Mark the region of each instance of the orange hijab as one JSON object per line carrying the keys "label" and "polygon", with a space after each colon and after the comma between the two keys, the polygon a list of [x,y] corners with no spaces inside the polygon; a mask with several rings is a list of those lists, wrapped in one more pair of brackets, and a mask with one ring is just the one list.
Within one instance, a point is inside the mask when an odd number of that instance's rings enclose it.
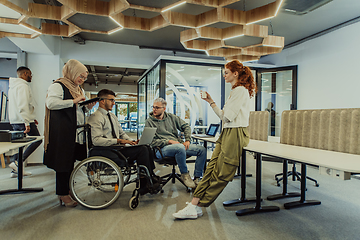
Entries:
{"label": "orange hijab", "polygon": [[[83,97],[83,92],[80,87],[79,85],[75,84],[75,79],[79,77],[81,73],[87,72],[87,69],[83,64],[76,60],[72,59],[70,59],[64,66],[62,72],[63,73],[63,77],[56,80],[55,83],[60,82],[64,84],[66,88],[67,88],[74,99],[82,95]],[[45,105],[45,111],[44,132],[44,147],[46,153],[46,151],[49,139],[49,126],[50,110]]]}

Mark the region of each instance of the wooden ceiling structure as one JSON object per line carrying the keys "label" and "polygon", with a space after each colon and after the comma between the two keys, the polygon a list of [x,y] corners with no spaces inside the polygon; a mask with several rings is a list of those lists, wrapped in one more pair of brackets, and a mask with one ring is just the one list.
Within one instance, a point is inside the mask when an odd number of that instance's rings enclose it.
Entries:
{"label": "wooden ceiling structure", "polygon": [[[1,4],[21,14],[18,19],[6,18],[0,18],[0,23],[14,24],[23,26],[33,31],[32,35],[10,32],[0,32],[0,38],[7,37],[35,38],[42,34],[65,37],[71,37],[83,32],[102,34],[112,34],[123,29],[129,29],[141,31],[153,31],[170,26],[180,26],[188,29],[181,32],[179,40],[185,49],[202,51],[211,56],[223,57],[227,60],[238,59],[242,61],[250,61],[257,60],[262,56],[280,52],[284,46],[284,37],[268,35],[268,27],[255,24],[260,21],[272,18],[276,16],[284,0],[276,0],[269,4],[246,11],[227,8],[228,5],[238,2],[240,0],[184,0],[180,1],[174,0],[172,4],[161,8],[131,4],[126,0],[111,0],[107,1],[95,0],[57,0],[62,6],[33,3],[28,3],[28,11],[7,0],[0,0]],[[106,17],[110,18],[116,23],[116,27],[107,31],[84,29],[68,20],[77,13]],[[193,15],[175,11],[178,7],[185,4],[207,6],[209,10],[197,15]],[[130,9],[146,12],[155,13],[155,17],[147,18],[125,15],[124,12]],[[29,19],[55,20],[54,23],[42,21],[40,29],[31,25]],[[240,43],[242,38],[246,39],[246,45],[233,44],[235,39]],[[219,23],[232,25],[224,28],[212,27]]]}

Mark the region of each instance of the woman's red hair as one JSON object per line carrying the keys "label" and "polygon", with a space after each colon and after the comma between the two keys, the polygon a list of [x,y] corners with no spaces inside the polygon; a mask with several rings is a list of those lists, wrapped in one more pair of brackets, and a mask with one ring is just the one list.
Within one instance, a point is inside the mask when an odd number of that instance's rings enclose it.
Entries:
{"label": "woman's red hair", "polygon": [[245,66],[239,61],[238,60],[234,60],[225,64],[225,68],[229,69],[232,72],[238,72],[238,81],[233,85],[232,89],[233,89],[239,86],[244,86],[249,92],[249,94],[250,98],[254,96],[257,91],[257,87],[255,83],[254,78],[249,67]]}

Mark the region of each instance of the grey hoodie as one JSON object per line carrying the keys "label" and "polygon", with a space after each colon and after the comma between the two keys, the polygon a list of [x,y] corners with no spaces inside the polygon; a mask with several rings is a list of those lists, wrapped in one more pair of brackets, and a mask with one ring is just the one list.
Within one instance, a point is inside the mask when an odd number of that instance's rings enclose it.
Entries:
{"label": "grey hoodie", "polygon": [[178,141],[181,143],[185,142],[181,139],[179,137],[178,131],[184,132],[185,137],[185,141],[191,141],[191,129],[188,123],[187,123],[179,117],[173,114],[164,112],[164,117],[160,120],[153,117],[153,112],[151,112],[149,117],[145,123],[145,127],[156,127],[157,129],[155,136],[151,144],[152,147],[159,147],[161,148],[169,144],[168,141],[171,140]]}

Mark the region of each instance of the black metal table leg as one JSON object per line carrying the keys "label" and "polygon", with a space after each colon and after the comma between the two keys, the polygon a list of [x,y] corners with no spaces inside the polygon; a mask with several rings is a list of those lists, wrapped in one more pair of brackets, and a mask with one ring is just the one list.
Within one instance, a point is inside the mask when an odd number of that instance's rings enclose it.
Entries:
{"label": "black metal table leg", "polygon": [[281,194],[277,194],[273,195],[267,197],[267,200],[275,200],[285,198],[298,197],[302,195],[299,193],[294,192],[292,193],[287,193],[287,186],[288,180],[287,176],[288,168],[288,162],[287,160],[283,160],[283,191]]}
{"label": "black metal table leg", "polygon": [[239,216],[263,212],[280,211],[280,208],[276,206],[266,206],[262,207],[261,204],[261,163],[262,159],[261,158],[261,154],[257,153],[256,156],[256,205],[254,208],[244,209],[243,209],[236,211],[236,215]]}
{"label": "black metal table leg", "polygon": [[223,202],[223,206],[229,206],[237,204],[252,202],[256,201],[254,200],[256,199],[246,199],[246,177],[246,151],[244,150],[242,151],[241,164],[241,197],[237,199],[227,201]]}
{"label": "black metal table leg", "polygon": [[0,191],[0,195],[3,194],[15,194],[33,192],[38,192],[43,191],[43,188],[24,188],[22,187],[23,169],[23,164],[22,160],[23,156],[23,147],[19,147],[18,164],[18,189],[11,189]]}
{"label": "black metal table leg", "polygon": [[299,207],[311,205],[320,205],[321,203],[320,201],[316,200],[305,200],[306,184],[306,164],[302,163],[301,166],[301,194],[300,201],[291,202],[287,203],[284,204],[285,209],[289,209]]}

